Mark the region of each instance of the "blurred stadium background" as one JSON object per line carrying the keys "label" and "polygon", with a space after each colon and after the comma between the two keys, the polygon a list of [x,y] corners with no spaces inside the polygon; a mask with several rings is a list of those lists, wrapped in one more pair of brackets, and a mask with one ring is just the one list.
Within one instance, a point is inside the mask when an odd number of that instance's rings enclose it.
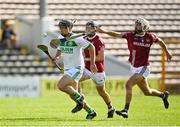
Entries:
{"label": "blurred stadium background", "polygon": [[[5,20],[9,20],[13,25],[18,38],[17,44],[21,47],[18,49],[8,49],[0,48],[0,97],[11,97],[13,96],[18,97],[45,96],[48,91],[56,91],[56,83],[60,76],[60,72],[51,62],[48,57],[36,48],[37,44],[44,44],[49,46],[49,42],[57,33],[58,28],[57,26],[59,19],[64,19],[77,20],[72,31],[79,33],[84,32],[86,20],[87,21],[91,19],[95,20],[106,29],[122,32],[134,30],[134,20],[140,17],[143,17],[150,21],[150,31],[154,32],[164,40],[173,55],[172,62],[165,62],[165,58],[158,45],[153,45],[150,56],[151,66],[151,74],[150,79],[151,86],[163,91],[166,89],[175,94],[180,94],[180,0],[0,0],[0,22],[1,26],[0,33],[0,37],[2,37],[2,31]],[[124,87],[124,83],[129,75],[128,52],[126,40],[122,39],[115,39],[103,34],[102,35],[106,43],[106,60],[105,65],[107,77],[106,85],[111,94],[112,95],[121,93]],[[93,85],[92,81],[82,82],[83,92],[87,93],[94,94]],[[49,47],[51,55],[54,55],[55,51]],[[50,34],[46,37],[43,34],[47,32]],[[46,104],[51,102],[47,101],[41,105]],[[4,122],[8,125],[2,118],[0,122]],[[1,110],[1,114],[5,112],[5,110]],[[173,125],[173,121],[171,121],[169,125]],[[1,99],[4,104],[6,100]],[[10,105],[5,105],[11,109]],[[92,85],[84,85],[91,83]],[[111,97],[115,100],[115,96]],[[47,99],[51,100],[51,96]],[[174,102],[178,104],[178,100]],[[129,125],[137,125],[133,123]],[[179,110],[177,105],[176,109]],[[26,99],[25,102],[29,102]],[[37,102],[34,104],[38,105]],[[122,98],[121,101],[123,103]]]}

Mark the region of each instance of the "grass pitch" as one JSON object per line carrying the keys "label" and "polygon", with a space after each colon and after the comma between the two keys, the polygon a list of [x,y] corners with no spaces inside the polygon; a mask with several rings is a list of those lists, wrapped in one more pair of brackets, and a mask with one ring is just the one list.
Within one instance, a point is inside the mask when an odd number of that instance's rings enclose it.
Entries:
{"label": "grass pitch", "polygon": [[[44,96],[36,98],[7,98],[1,99],[0,104],[0,126],[88,126],[147,126],[180,126],[180,97],[176,95],[171,95],[169,98],[170,103],[170,107],[168,110],[164,108],[162,101],[158,98],[154,97],[146,97],[142,95],[134,95],[129,114],[129,118],[125,119],[115,114],[114,118],[110,119],[106,118],[107,116],[107,110],[105,105],[103,101],[99,96],[95,95],[87,95],[87,100],[91,105],[97,112],[99,115],[92,120],[85,120],[86,112],[83,110],[75,114],[73,114],[70,112],[75,104],[74,102],[70,100],[68,96],[58,91],[53,91]],[[124,104],[124,97],[121,95],[113,95],[112,98],[114,105],[117,109],[121,109]]]}
{"label": "grass pitch", "polygon": [[[85,120],[86,112],[83,110],[73,115],[70,111],[75,106],[74,102],[70,100],[68,96],[59,91],[50,91],[41,97],[33,98],[6,98],[0,99],[0,126],[82,126],[86,127],[99,126],[155,126],[180,126],[180,96],[174,95],[169,96],[170,106],[168,110],[164,108],[162,101],[158,98],[154,97],[146,97],[142,94],[138,94],[133,96],[133,98],[129,114],[129,118],[125,119],[115,114],[114,118],[110,119],[106,118],[107,116],[107,111],[106,106],[101,98],[97,94],[91,95],[87,95],[87,100],[90,104],[96,111],[99,115],[92,120]],[[120,94],[112,95],[112,98],[114,105],[117,109],[122,109],[124,102],[124,95]]]}

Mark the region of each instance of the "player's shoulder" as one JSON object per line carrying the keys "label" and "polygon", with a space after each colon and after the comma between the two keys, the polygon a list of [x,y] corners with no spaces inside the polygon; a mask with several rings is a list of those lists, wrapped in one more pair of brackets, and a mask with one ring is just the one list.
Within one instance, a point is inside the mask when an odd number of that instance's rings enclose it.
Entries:
{"label": "player's shoulder", "polygon": [[[78,41],[77,42],[81,41],[79,42],[86,40],[81,36],[77,37],[72,40]],[[74,32],[73,36],[79,35],[75,33]]]}
{"label": "player's shoulder", "polygon": [[99,41],[103,40],[101,36],[97,34],[96,34],[94,38],[94,39]]}
{"label": "player's shoulder", "polygon": [[58,37],[58,39],[64,39],[65,37],[61,34],[59,34]]}
{"label": "player's shoulder", "polygon": [[135,32],[123,32],[122,35],[122,37],[134,36],[135,34]]}
{"label": "player's shoulder", "polygon": [[155,33],[151,32],[146,32],[146,35],[151,37],[156,38],[158,37]]}
{"label": "player's shoulder", "polygon": [[95,37],[96,43],[101,44],[105,44],[104,41],[104,39],[100,36],[97,34]]}
{"label": "player's shoulder", "polygon": [[88,40],[81,36],[74,39],[74,40],[77,44],[81,44],[90,43]]}
{"label": "player's shoulder", "polygon": [[155,35],[155,33],[151,32],[146,32],[147,35]]}

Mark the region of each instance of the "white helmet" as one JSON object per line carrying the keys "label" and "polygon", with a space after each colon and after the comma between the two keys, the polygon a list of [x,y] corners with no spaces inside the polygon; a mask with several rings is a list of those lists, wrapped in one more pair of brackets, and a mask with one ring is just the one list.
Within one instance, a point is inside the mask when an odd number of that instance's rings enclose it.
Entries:
{"label": "white helmet", "polygon": [[142,25],[142,32],[145,32],[149,30],[150,24],[149,26],[149,21],[145,20],[147,19],[141,18],[139,18],[134,22]]}

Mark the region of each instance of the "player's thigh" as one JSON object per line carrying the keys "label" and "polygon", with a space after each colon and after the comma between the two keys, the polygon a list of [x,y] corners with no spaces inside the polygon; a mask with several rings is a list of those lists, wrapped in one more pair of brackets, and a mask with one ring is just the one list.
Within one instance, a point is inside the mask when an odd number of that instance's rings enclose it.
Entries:
{"label": "player's thigh", "polygon": [[105,93],[106,92],[105,85],[96,85],[96,90],[97,90],[99,94]]}
{"label": "player's thigh", "polygon": [[83,68],[79,67],[73,67],[73,68],[65,70],[64,74],[65,72],[65,75],[69,75],[67,76],[69,77],[74,81],[78,83],[81,78],[83,74]]}
{"label": "player's thigh", "polygon": [[135,74],[131,76],[126,83],[126,86],[133,86],[137,84],[143,80],[145,78],[140,74]]}
{"label": "player's thigh", "polygon": [[58,86],[62,88],[63,87],[67,86],[68,85],[72,85],[76,82],[68,75],[64,75],[60,80],[59,79]]}
{"label": "player's thigh", "polygon": [[150,88],[146,78],[144,78],[140,83],[139,81],[138,86],[143,92],[147,92],[150,91]]}

